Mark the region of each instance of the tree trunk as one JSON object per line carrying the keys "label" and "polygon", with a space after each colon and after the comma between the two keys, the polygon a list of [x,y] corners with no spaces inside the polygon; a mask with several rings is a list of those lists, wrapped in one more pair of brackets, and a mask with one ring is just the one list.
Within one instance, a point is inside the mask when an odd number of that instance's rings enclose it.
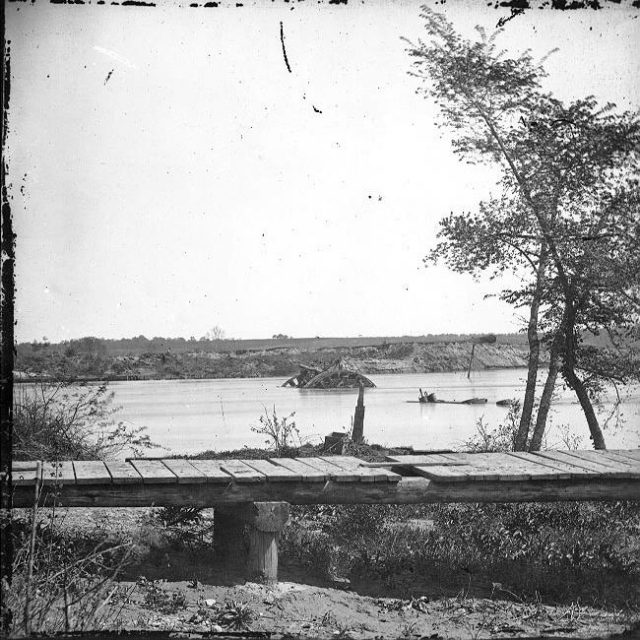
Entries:
{"label": "tree trunk", "polygon": [[560,350],[561,334],[557,334],[552,343],[550,351],[550,361],[546,379],[538,411],[535,428],[529,448],[529,451],[540,451],[542,440],[545,432],[547,419],[557,378],[561,366]]}
{"label": "tree trunk", "polygon": [[563,368],[563,374],[570,387],[574,390],[586,417],[592,441],[595,449],[606,449],[604,437],[588,394],[583,383],[578,377],[572,367],[566,365]]}
{"label": "tree trunk", "polygon": [[538,333],[538,319],[546,261],[546,254],[543,249],[540,259],[536,276],[536,286],[530,309],[530,314],[527,333],[529,345],[528,372],[524,398],[518,431],[516,435],[514,450],[519,451],[526,451],[534,404],[539,362],[540,344]]}
{"label": "tree trunk", "polygon": [[568,384],[575,392],[586,418],[590,432],[591,438],[595,449],[606,449],[604,437],[591,402],[583,382],[579,378],[575,372],[575,308],[570,304],[565,312],[564,327],[564,360],[562,371],[564,377]]}

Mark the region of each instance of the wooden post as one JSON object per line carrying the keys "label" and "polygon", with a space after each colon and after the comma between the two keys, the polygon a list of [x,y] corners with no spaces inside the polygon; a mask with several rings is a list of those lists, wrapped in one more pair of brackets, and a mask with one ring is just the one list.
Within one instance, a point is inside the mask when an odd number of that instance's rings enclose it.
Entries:
{"label": "wooden post", "polygon": [[364,388],[361,382],[359,388],[358,397],[354,417],[353,433],[352,438],[353,442],[358,443],[363,442],[363,428],[365,408],[363,399],[364,397]]}
{"label": "wooden post", "polygon": [[215,509],[222,526],[220,532],[214,520],[216,536],[220,533],[220,542],[217,547],[222,553],[234,555],[244,561],[248,579],[269,582],[277,582],[278,564],[278,538],[288,520],[289,514],[289,502],[252,502],[238,505],[231,509]]}
{"label": "wooden post", "polygon": [[470,379],[471,370],[473,362],[476,343],[474,342],[473,341],[472,346],[471,354],[470,358],[467,375],[467,378]]}

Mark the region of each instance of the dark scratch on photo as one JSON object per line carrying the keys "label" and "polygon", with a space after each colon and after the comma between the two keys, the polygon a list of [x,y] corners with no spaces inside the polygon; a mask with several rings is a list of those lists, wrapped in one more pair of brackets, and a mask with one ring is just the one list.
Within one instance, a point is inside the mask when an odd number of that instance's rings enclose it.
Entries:
{"label": "dark scratch on photo", "polygon": [[281,20],[280,22],[280,37],[282,48],[283,55],[286,66],[290,74],[292,71],[289,63],[285,45],[284,38],[283,22]]}

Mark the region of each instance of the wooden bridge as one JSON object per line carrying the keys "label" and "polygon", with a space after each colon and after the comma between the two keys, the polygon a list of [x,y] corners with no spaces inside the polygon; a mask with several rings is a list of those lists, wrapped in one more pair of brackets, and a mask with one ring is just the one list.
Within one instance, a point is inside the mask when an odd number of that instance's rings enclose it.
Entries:
{"label": "wooden bridge", "polygon": [[277,536],[287,522],[289,504],[407,504],[445,502],[504,502],[602,500],[640,500],[640,449],[605,451],[548,451],[536,453],[453,453],[389,457],[385,462],[367,463],[353,457],[342,456],[237,460],[135,459],[123,462],[99,461],[15,462],[12,466],[13,504],[16,508],[33,506],[36,495],[41,504],[74,507],[136,507],[173,505],[216,508],[216,539],[241,540],[241,529],[248,533],[249,568],[252,575],[257,573],[274,580],[277,574]]}

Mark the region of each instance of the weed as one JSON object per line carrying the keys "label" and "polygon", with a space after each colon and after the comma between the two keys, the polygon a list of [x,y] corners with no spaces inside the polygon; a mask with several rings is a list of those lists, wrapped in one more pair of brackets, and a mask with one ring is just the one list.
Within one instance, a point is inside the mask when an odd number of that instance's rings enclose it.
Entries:
{"label": "weed", "polygon": [[567,424],[561,424],[558,428],[561,437],[561,441],[568,450],[576,450],[580,448],[584,439],[583,436],[574,434],[571,431],[571,427]]}
{"label": "weed", "polygon": [[233,601],[227,601],[222,609],[218,613],[216,617],[216,622],[224,628],[239,629],[247,629],[254,617],[254,614],[249,606],[244,603]]}
{"label": "weed", "polygon": [[416,621],[411,623],[404,623],[401,628],[399,638],[402,640],[409,640],[420,635],[417,631],[418,625]]}
{"label": "weed", "polygon": [[513,451],[515,448],[515,440],[518,429],[521,409],[519,401],[515,400],[510,403],[507,415],[502,423],[492,431],[481,416],[476,423],[476,435],[463,443],[462,448],[465,451],[476,452],[502,452]]}
{"label": "weed", "polygon": [[299,446],[301,442],[299,431],[293,418],[296,413],[292,413],[288,416],[281,418],[278,417],[275,406],[270,413],[265,406],[263,415],[259,416],[259,426],[251,426],[253,432],[267,436],[266,444],[273,447],[279,455],[285,450],[290,449],[297,445]]}

